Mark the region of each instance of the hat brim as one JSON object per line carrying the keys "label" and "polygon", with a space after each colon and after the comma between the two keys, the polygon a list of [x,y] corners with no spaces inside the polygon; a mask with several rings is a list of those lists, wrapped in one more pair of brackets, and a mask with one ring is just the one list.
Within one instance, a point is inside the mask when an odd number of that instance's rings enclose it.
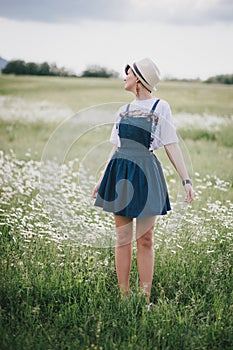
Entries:
{"label": "hat brim", "polygon": [[131,69],[135,75],[136,77],[137,75],[137,77],[145,88],[150,91],[155,91],[157,90],[156,87],[152,87],[148,85],[145,85],[145,83],[142,78],[138,75],[133,66],[134,65],[127,64],[125,67],[125,73],[127,76],[129,68],[131,68]]}

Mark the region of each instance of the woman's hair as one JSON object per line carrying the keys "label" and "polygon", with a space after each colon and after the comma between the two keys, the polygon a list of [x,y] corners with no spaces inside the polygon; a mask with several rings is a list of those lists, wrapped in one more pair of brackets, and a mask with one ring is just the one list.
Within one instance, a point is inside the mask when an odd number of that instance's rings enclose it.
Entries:
{"label": "woman's hair", "polygon": [[[125,74],[128,75],[128,72],[131,67],[128,65],[125,67]],[[137,84],[139,83],[147,90],[151,93],[152,91],[150,90],[142,84],[140,80],[139,81],[138,79]],[[139,92],[138,88],[138,85],[136,85],[136,91],[137,97]],[[137,77],[137,76],[133,70],[134,69],[131,69],[135,77]]]}

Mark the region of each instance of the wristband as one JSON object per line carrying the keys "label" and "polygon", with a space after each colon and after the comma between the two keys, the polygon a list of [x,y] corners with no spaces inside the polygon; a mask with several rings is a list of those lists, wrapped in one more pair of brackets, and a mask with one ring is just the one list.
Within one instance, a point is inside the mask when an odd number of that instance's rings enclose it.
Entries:
{"label": "wristband", "polygon": [[186,179],[182,181],[183,186],[186,186],[184,185],[188,184],[192,185],[192,181],[190,179]]}

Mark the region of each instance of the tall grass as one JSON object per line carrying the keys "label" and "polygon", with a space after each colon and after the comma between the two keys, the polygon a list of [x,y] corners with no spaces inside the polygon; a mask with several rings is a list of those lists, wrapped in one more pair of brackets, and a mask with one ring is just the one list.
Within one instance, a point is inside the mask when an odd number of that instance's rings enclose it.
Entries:
{"label": "tall grass", "polygon": [[[136,255],[135,245],[131,279],[132,293],[128,299],[121,300],[117,286],[114,258],[114,241],[106,238],[115,233],[111,215],[102,216],[99,211],[90,206],[89,198],[93,182],[84,168],[79,175],[86,179],[85,188],[76,184],[77,178],[73,163],[63,166],[60,187],[63,193],[50,191],[57,197],[51,197],[48,190],[47,197],[41,197],[38,175],[43,169],[43,163],[29,160],[18,160],[13,154],[7,155],[1,154],[1,232],[0,236],[1,270],[1,284],[0,295],[1,305],[0,322],[1,326],[0,341],[2,349],[150,349],[231,349],[233,343],[232,332],[232,261],[231,257],[233,205],[227,198],[229,183],[210,175],[203,179],[196,173],[195,178],[197,198],[196,204],[185,209],[176,209],[167,219],[163,218],[159,221],[155,230],[155,268],[151,302],[155,304],[148,312],[144,296],[140,293],[135,259]],[[169,187],[174,184],[173,171],[165,168]],[[57,216],[51,216],[51,204],[62,218],[62,222],[55,220]],[[171,187],[171,197],[175,202],[175,194]],[[110,229],[101,231],[102,224]],[[207,195],[211,190],[212,198]],[[76,222],[76,229],[71,225]],[[225,200],[214,199],[223,197]],[[49,168],[45,166],[46,173]]]}
{"label": "tall grass", "polygon": [[[110,131],[109,126],[87,132],[84,125],[79,124],[77,129],[81,137],[69,150],[63,164],[42,157],[43,150],[58,123],[20,120],[21,112],[17,109],[10,112],[17,117],[9,121],[6,114],[0,124],[1,147],[0,160],[0,349],[5,349],[102,350],[190,350],[230,350],[233,346],[233,310],[232,247],[233,224],[232,183],[232,128],[224,126],[217,131],[199,129],[179,130],[191,157],[196,200],[192,205],[183,205],[183,190],[178,178],[161,149],[158,155],[163,164],[174,210],[166,217],[161,218],[156,225],[154,236],[155,266],[151,300],[154,304],[149,311],[146,307],[146,301],[139,288],[136,258],[136,242],[134,242],[131,275],[131,295],[126,299],[120,299],[115,269],[114,252],[115,233],[112,216],[104,214],[92,205],[91,192],[100,168],[107,156],[108,151],[105,143]],[[0,91],[2,95],[22,98],[29,102],[45,99],[62,108],[66,106],[75,110],[96,103],[130,100],[130,96],[122,92],[122,82],[115,80],[95,80],[0,76]],[[161,84],[159,95],[170,101],[176,112],[202,113],[208,112],[224,116],[231,115],[232,87],[167,82]],[[76,131],[69,128],[65,135],[58,133],[58,143],[53,144],[54,148],[72,138]],[[4,108],[4,114],[10,109]]]}
{"label": "tall grass", "polygon": [[[204,243],[187,241],[183,250],[178,248],[176,254],[163,246],[155,251],[155,272],[152,293],[152,299],[155,304],[148,312],[145,306],[145,300],[138,290],[136,266],[132,266],[132,295],[126,300],[121,300],[117,289],[113,255],[111,250],[79,249],[44,241],[37,237],[28,242],[13,242],[7,233],[0,238],[5,248],[1,250],[2,261],[1,268],[3,274],[1,290],[1,349],[136,349],[232,349],[232,297],[231,268],[229,258],[229,241],[222,242],[223,230],[220,236],[214,243],[209,239]],[[190,235],[190,231],[183,230],[183,234]],[[213,245],[214,250],[208,248]]]}
{"label": "tall grass", "polygon": [[212,141],[217,142],[218,146],[222,146],[232,148],[233,146],[233,124],[228,123],[230,124],[222,127],[221,130],[215,131],[195,129],[185,129],[180,131],[180,134],[183,139],[190,139],[194,141],[203,140]]}

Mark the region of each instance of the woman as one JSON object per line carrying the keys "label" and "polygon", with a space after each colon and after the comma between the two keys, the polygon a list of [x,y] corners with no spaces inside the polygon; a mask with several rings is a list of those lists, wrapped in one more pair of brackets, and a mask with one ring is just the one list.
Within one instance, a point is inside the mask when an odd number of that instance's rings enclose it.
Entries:
{"label": "woman", "polygon": [[181,178],[186,194],[185,201],[189,203],[194,199],[194,193],[178,143],[178,139],[172,120],[170,107],[166,101],[152,97],[152,91],[156,90],[155,86],[160,80],[160,73],[156,64],[147,57],[126,67],[125,90],[132,92],[135,96],[135,100],[118,111],[116,122],[112,130],[110,141],[115,144],[102,176],[95,187],[93,193],[93,198],[96,198],[95,205],[101,207],[106,211],[114,213],[117,241],[115,252],[116,269],[120,290],[123,295],[128,295],[130,290],[129,281],[132,256],[133,221],[136,217],[137,261],[141,288],[145,293],[149,301],[151,290],[154,268],[153,234],[156,217],[160,215],[164,215],[171,209],[168,192],[160,162],[153,153],[154,150],[164,146],[168,156]]}

